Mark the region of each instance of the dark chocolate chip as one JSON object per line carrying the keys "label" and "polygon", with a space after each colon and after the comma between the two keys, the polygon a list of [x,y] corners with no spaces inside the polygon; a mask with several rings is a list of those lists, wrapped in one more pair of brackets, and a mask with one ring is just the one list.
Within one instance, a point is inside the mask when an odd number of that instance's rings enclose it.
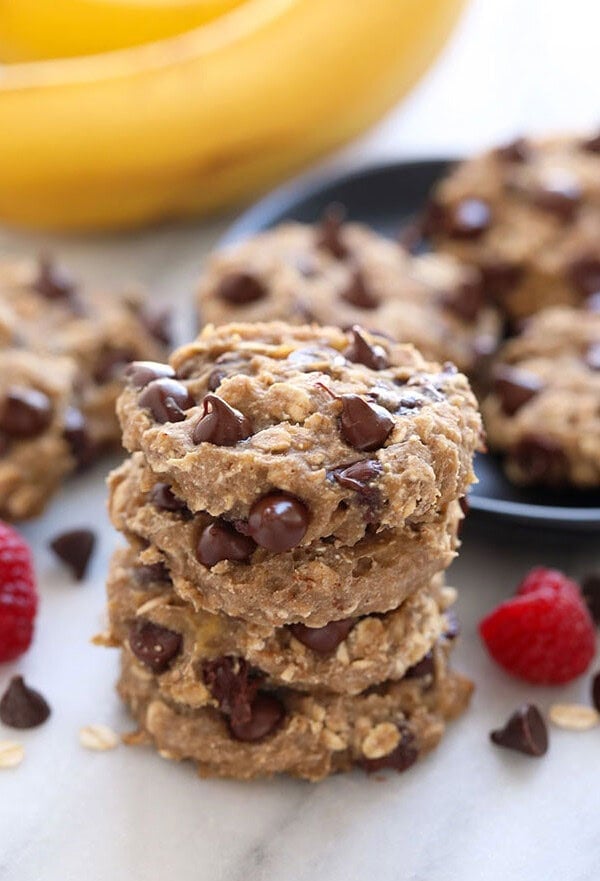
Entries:
{"label": "dark chocolate chip", "polygon": [[144,565],[137,565],[134,570],[135,577],[140,584],[147,585],[154,582],[163,583],[171,583],[171,578],[169,572],[166,566],[162,561],[157,563]]}
{"label": "dark chocolate chip", "polygon": [[88,529],[78,529],[61,533],[48,544],[58,558],[71,569],[76,580],[81,581],[85,575],[87,567],[95,546],[96,538],[94,532]]}
{"label": "dark chocolate chip", "polygon": [[600,571],[587,575],[583,580],[581,586],[583,596],[594,622],[600,626]]}
{"label": "dark chocolate chip", "polygon": [[162,423],[183,421],[185,417],[185,411],[194,406],[194,401],[187,389],[184,385],[172,378],[165,377],[159,379],[155,379],[146,386],[140,395],[138,401],[140,407],[148,408],[157,422]]}
{"label": "dark chocolate chip", "polygon": [[348,249],[343,241],[342,232],[346,214],[345,208],[337,203],[329,205],[324,211],[318,228],[316,234],[316,246],[327,251],[335,258],[341,260],[347,257],[349,253]]}
{"label": "dark chocolate chip", "polygon": [[183,641],[182,635],[169,629],[146,620],[138,619],[131,625],[129,633],[129,643],[131,650],[137,659],[156,674],[165,672],[182,649]]}
{"label": "dark chocolate chip", "polygon": [[519,163],[524,162],[528,159],[530,151],[528,142],[525,138],[520,137],[498,148],[495,151],[497,157],[504,161],[514,163]]}
{"label": "dark chocolate chip", "polygon": [[443,206],[439,202],[430,197],[426,203],[419,221],[422,236],[427,238],[439,235],[445,233],[446,217],[446,212]]}
{"label": "dark chocolate chip", "polygon": [[580,204],[582,193],[576,180],[562,180],[558,179],[554,182],[549,182],[534,195],[534,203],[541,209],[553,214],[565,223],[572,220]]}
{"label": "dark chocolate chip", "polygon": [[82,469],[91,464],[95,457],[97,452],[97,448],[89,434],[85,418],[81,411],[75,407],[69,406],[65,412],[63,435],[70,447],[72,453],[77,463],[78,468]]}
{"label": "dark chocolate chip", "polygon": [[381,464],[376,460],[363,460],[354,463],[346,467],[335,469],[332,473],[336,481],[342,486],[364,495],[369,493],[371,482],[381,475],[382,468]]}
{"label": "dark chocolate chip", "polygon": [[583,296],[589,297],[600,293],[600,258],[593,255],[583,255],[571,263],[567,269],[567,273],[568,277],[572,283]]}
{"label": "dark chocolate chip", "polygon": [[435,672],[435,663],[432,651],[429,651],[421,660],[406,670],[404,677],[410,679],[419,678],[423,678],[427,676],[434,676]]}
{"label": "dark chocolate chip", "polygon": [[329,622],[321,627],[315,628],[299,623],[288,625],[288,629],[296,639],[308,648],[320,654],[328,654],[336,650],[339,645],[343,642],[356,624],[356,619],[351,618]]}
{"label": "dark chocolate chip", "polygon": [[217,296],[222,299],[233,305],[243,305],[260,300],[266,297],[268,292],[266,286],[260,279],[248,272],[243,272],[233,272],[223,277],[220,282],[217,289]]}
{"label": "dark chocolate chip", "polygon": [[467,496],[461,496],[458,501],[462,512],[465,518],[466,518],[468,514],[470,509],[470,505]]}
{"label": "dark chocolate chip", "polygon": [[507,261],[495,260],[497,261],[490,261],[481,267],[482,281],[484,292],[487,297],[492,300],[501,300],[512,289],[518,284],[523,273],[523,267],[518,264]]}
{"label": "dark chocolate chip", "polygon": [[39,258],[38,269],[38,276],[33,286],[36,291],[49,300],[64,300],[69,301],[74,295],[76,291],[76,284],[71,276],[62,268],[51,260],[48,255],[43,255]]}
{"label": "dark chocolate chip", "polygon": [[192,434],[193,443],[198,444],[206,442],[221,446],[232,446],[252,435],[252,425],[248,418],[221,398],[214,394],[207,394],[203,401],[203,412],[194,427]]}
{"label": "dark chocolate chip", "polygon": [[163,482],[157,482],[152,488],[148,495],[149,502],[159,509],[171,512],[189,512],[185,502],[176,496],[169,485]]}
{"label": "dark chocolate chip", "polygon": [[345,290],[340,293],[341,299],[358,308],[369,310],[375,309],[379,305],[379,301],[369,290],[362,272],[360,269],[356,268],[352,273],[350,280]]}
{"label": "dark chocolate chip", "polygon": [[11,437],[27,439],[37,436],[46,430],[52,421],[53,411],[52,405],[49,397],[39,390],[16,386],[9,389],[0,410],[0,430]]}
{"label": "dark chocolate chip", "polygon": [[282,553],[296,547],[305,535],[309,522],[309,511],[303,502],[291,495],[281,492],[273,492],[263,497],[253,504],[248,519],[247,527],[248,533],[259,546],[276,553]]}
{"label": "dark chocolate chip", "polygon": [[50,715],[51,711],[49,706],[44,697],[38,692],[28,687],[21,676],[14,676],[11,680],[8,687],[0,701],[0,721],[7,726],[18,729],[28,729],[36,727],[44,723]]}
{"label": "dark chocolate chip", "polygon": [[231,656],[223,656],[215,659],[205,661],[202,667],[202,673],[203,679],[212,696],[218,703],[220,710],[238,724],[249,723],[252,717],[251,707],[263,678],[262,674],[250,669],[245,659]]}
{"label": "dark chocolate chip", "polygon": [[351,362],[361,364],[373,370],[379,371],[384,369],[390,365],[384,348],[376,344],[370,344],[359,326],[355,325],[351,329],[353,340],[349,347],[343,352],[344,356]]}
{"label": "dark chocolate chip", "polygon": [[231,735],[236,739],[245,742],[256,742],[275,732],[282,725],[285,715],[285,709],[282,703],[274,696],[270,694],[259,692],[252,703],[250,709],[250,719],[246,722],[238,722],[233,716],[229,718],[229,727]]}
{"label": "dark chocolate chip", "polygon": [[595,371],[600,371],[600,342],[596,342],[588,347],[585,357],[585,361],[588,367]]}
{"label": "dark chocolate chip", "polygon": [[170,365],[157,362],[147,361],[135,361],[126,368],[125,377],[127,381],[133,388],[142,389],[154,380],[162,378],[175,378],[175,372]]}
{"label": "dark chocolate chip", "polygon": [[509,453],[523,472],[527,475],[529,482],[535,483],[544,481],[557,482],[562,475],[564,464],[564,453],[561,447],[552,439],[542,435],[532,434],[523,437]]}
{"label": "dark chocolate chip", "polygon": [[491,732],[490,737],[494,744],[532,756],[537,757],[543,756],[547,752],[548,746],[548,736],[545,722],[538,708],[532,704],[524,704],[513,713],[504,727]]}
{"label": "dark chocolate chip", "polygon": [[382,447],[394,427],[394,421],[389,412],[379,405],[367,402],[358,395],[346,394],[339,397],[342,404],[342,413],[340,417],[340,426],[343,439],[353,448],[362,451],[372,451]]}
{"label": "dark chocolate chip", "polygon": [[490,205],[483,199],[472,197],[463,199],[448,208],[445,219],[446,232],[453,238],[469,240],[478,238],[485,233],[491,224],[492,217]]}
{"label": "dark chocolate chip", "polygon": [[211,392],[215,392],[219,387],[223,380],[229,376],[229,372],[224,368],[215,367],[210,373],[208,377],[207,384],[208,390]]}
{"label": "dark chocolate chip", "polygon": [[592,699],[594,707],[600,712],[600,673],[598,673],[593,677],[592,684]]}
{"label": "dark chocolate chip", "polygon": [[147,331],[155,340],[165,346],[172,345],[171,325],[172,319],[172,313],[170,309],[165,307],[153,308],[146,306],[140,310],[139,315],[140,320]]}
{"label": "dark chocolate chip", "polygon": [[413,733],[406,726],[398,726],[400,734],[400,741],[393,751],[387,755],[376,759],[372,759],[362,758],[357,764],[369,773],[372,773],[387,769],[390,769],[402,772],[406,770],[416,762],[419,754]]}
{"label": "dark chocolate chip", "polygon": [[444,306],[466,322],[470,323],[474,322],[485,305],[485,300],[482,282],[478,280],[469,280],[464,282],[456,287],[452,292],[442,295],[441,301]]}
{"label": "dark chocolate chip", "polygon": [[224,521],[217,521],[205,527],[200,534],[196,548],[196,556],[199,562],[208,567],[212,567],[217,563],[224,560],[228,560],[240,562],[246,562],[255,550],[256,545],[252,538],[241,534]]}
{"label": "dark chocolate chip", "polygon": [[583,150],[593,153],[600,153],[600,132],[590,138],[583,141],[581,145]]}
{"label": "dark chocolate chip", "polygon": [[512,416],[539,393],[543,388],[543,383],[535,374],[507,365],[498,365],[494,372],[493,388],[500,401],[503,410],[506,415]]}
{"label": "dark chocolate chip", "polygon": [[126,368],[134,359],[136,353],[130,349],[124,348],[115,348],[106,350],[100,354],[93,373],[94,379],[97,383],[102,384],[125,377]]}

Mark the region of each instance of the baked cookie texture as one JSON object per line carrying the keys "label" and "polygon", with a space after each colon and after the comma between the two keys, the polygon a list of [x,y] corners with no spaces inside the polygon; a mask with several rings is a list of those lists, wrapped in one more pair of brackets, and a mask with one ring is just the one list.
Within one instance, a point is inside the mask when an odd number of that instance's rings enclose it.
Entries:
{"label": "baked cookie texture", "polygon": [[458,258],[482,273],[486,295],[514,322],[552,305],[579,306],[600,291],[600,136],[584,137],[558,137],[541,140],[521,139],[461,163],[435,187],[420,226],[420,232],[437,250]]}
{"label": "baked cookie texture", "polygon": [[480,415],[466,378],[452,366],[428,362],[415,349],[354,326],[351,330],[270,322],[206,327],[195,342],[176,351],[168,363],[132,363],[117,408],[130,458],[109,477],[111,519],[128,544],[114,556],[108,583],[109,629],[98,641],[122,649],[122,671],[119,690],[140,726],[131,742],[152,742],[165,757],[194,760],[201,774],[246,778],[283,772],[313,780],[353,767],[405,770],[440,740],[447,720],[465,709],[472,686],[448,668],[447,659],[458,633],[451,606],[456,592],[444,584],[443,572],[455,555],[462,513],[460,500],[473,480],[472,456],[482,442]]}
{"label": "baked cookie texture", "polygon": [[600,487],[600,312],[564,307],[556,307],[543,310],[528,320],[520,334],[506,343],[501,350],[495,367],[493,386],[482,405],[491,447],[504,454],[505,468],[510,479],[520,484],[572,485],[583,488]]}
{"label": "baked cookie texture", "polygon": [[165,357],[166,318],[148,312],[139,292],[116,294],[80,291],[73,279],[60,267],[44,258],[39,261],[5,261],[0,263],[0,354],[3,362],[0,407],[0,516],[13,521],[38,515],[69,472],[88,465],[104,449],[120,445],[120,432],[114,405],[122,386],[121,375],[126,364],[133,359]]}
{"label": "baked cookie texture", "polygon": [[427,358],[441,362],[450,361],[469,374],[484,356],[496,347],[501,326],[495,307],[485,303],[479,270],[464,265],[449,255],[412,256],[396,242],[387,239],[362,225],[343,222],[332,208],[318,226],[288,223],[212,255],[199,284],[197,299],[201,321],[213,324],[283,320],[296,324],[316,323],[349,328],[355,324],[383,333],[398,341],[413,343]]}

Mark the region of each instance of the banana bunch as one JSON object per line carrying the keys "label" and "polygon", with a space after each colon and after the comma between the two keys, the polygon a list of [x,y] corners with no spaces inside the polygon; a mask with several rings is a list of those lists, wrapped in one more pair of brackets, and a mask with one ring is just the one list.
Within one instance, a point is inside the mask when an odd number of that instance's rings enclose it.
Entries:
{"label": "banana bunch", "polygon": [[[464,0],[188,0],[37,0],[0,0],[0,46],[20,46],[20,55],[52,54],[58,47],[8,39],[14,29],[5,28],[4,7],[115,6],[171,6],[171,26],[184,5],[208,15],[199,26],[166,39],[99,54],[8,64],[0,69],[0,221],[39,228],[80,230],[124,228],[213,210],[245,198],[358,134],[382,115],[414,83],[442,45],[461,8]],[[71,52],[86,47],[84,28]],[[133,28],[124,39],[136,40]],[[48,41],[56,30],[45,30]]]}

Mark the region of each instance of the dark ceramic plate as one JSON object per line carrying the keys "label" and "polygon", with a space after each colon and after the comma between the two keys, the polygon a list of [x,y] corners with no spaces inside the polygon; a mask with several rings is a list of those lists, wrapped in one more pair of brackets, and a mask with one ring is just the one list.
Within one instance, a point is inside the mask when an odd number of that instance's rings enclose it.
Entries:
{"label": "dark ceramic plate", "polygon": [[[449,159],[397,163],[366,168],[337,178],[317,181],[304,179],[278,189],[245,212],[229,229],[221,241],[222,246],[238,241],[285,220],[313,222],[328,204],[337,201],[345,205],[350,219],[366,223],[386,235],[395,235],[422,205],[431,187],[449,165]],[[554,492],[536,489],[519,489],[507,481],[496,457],[479,455],[476,461],[476,471],[480,482],[472,489],[469,497],[471,508],[483,515],[500,518],[524,525],[585,531],[600,530],[600,492]]]}

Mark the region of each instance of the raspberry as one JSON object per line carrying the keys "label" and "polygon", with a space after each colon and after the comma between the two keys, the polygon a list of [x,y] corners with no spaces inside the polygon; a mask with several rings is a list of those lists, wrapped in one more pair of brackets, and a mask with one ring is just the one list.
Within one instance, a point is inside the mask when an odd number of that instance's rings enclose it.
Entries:
{"label": "raspberry", "polygon": [[519,586],[516,597],[501,604],[480,622],[480,634],[491,656],[511,674],[536,684],[563,684],[584,673],[595,655],[595,628],[577,584],[558,571],[540,567],[532,570]]}
{"label": "raspberry", "polygon": [[38,599],[36,589],[31,554],[28,546],[20,535],[7,524],[0,522],[0,662],[13,660],[23,653],[31,643]]}

